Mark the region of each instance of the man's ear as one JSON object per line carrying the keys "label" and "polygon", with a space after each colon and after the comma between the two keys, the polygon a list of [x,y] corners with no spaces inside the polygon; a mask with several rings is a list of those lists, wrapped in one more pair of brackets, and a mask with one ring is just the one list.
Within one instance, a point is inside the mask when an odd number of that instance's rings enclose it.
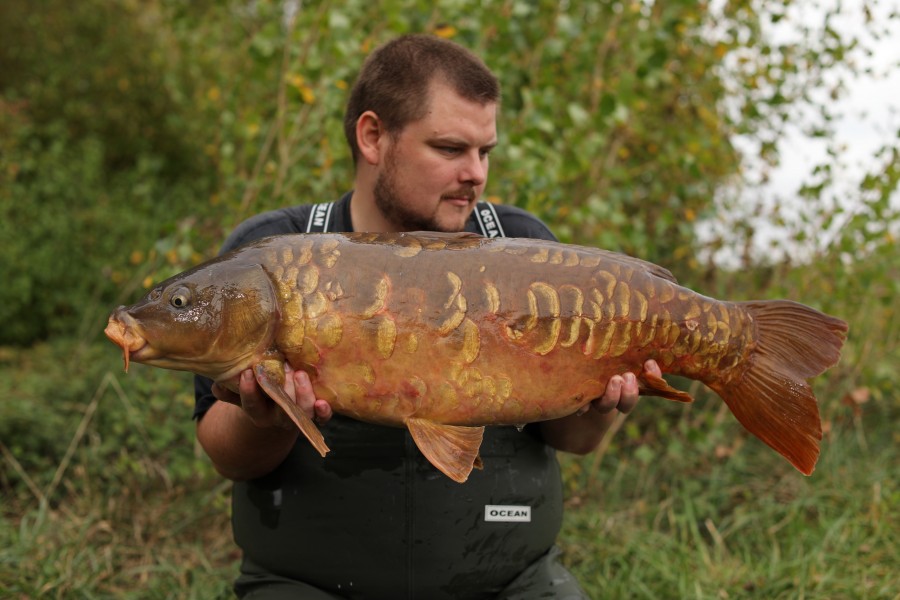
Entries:
{"label": "man's ear", "polygon": [[378,165],[384,151],[384,144],[387,139],[387,133],[381,120],[375,112],[371,111],[365,111],[358,119],[356,123],[356,136],[361,158],[371,165]]}

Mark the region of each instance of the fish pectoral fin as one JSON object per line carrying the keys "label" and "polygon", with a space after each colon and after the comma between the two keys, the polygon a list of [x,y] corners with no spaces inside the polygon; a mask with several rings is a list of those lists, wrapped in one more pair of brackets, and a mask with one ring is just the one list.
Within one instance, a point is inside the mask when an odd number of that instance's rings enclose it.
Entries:
{"label": "fish pectoral fin", "polygon": [[476,427],[447,425],[420,418],[409,418],[406,424],[418,448],[429,461],[438,469],[456,482],[461,483],[466,481],[473,468],[481,468],[481,461],[478,453],[483,438],[484,426]]}
{"label": "fish pectoral fin", "polygon": [[655,396],[686,403],[693,402],[693,397],[687,393],[670,386],[666,380],[643,370],[638,376],[639,390],[639,395]]}
{"label": "fish pectoral fin", "polygon": [[296,405],[283,388],[285,377],[283,364],[277,360],[265,360],[256,364],[253,369],[257,382],[270,398],[280,406],[296,425],[317,451],[324,457],[329,450],[323,436],[313,421]]}

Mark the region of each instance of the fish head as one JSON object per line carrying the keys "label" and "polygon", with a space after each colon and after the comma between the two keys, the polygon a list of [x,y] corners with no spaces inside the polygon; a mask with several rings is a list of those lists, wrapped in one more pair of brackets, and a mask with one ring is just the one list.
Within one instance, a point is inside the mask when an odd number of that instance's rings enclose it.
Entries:
{"label": "fish head", "polygon": [[239,264],[227,261],[213,261],[164,281],[156,286],[138,302],[130,306],[120,306],[111,313],[105,333],[109,339],[122,348],[126,372],[131,361],[168,369],[191,371],[218,381],[232,377],[255,362],[272,346],[280,315],[275,291],[267,274],[259,264]]}

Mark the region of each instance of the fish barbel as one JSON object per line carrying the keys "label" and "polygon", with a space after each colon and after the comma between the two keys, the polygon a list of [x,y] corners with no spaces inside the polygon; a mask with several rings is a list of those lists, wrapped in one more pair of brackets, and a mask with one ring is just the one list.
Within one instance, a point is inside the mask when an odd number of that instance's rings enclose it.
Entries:
{"label": "fish barbel", "polygon": [[739,422],[808,476],[815,468],[822,434],[817,402],[807,381],[837,363],[847,331],[846,322],[792,301],[727,302],[706,297],[679,285],[665,268],[610,251],[539,240],[418,232],[393,234],[364,233],[283,235],[258,240],[159,283],[139,303],[113,311],[105,332],[123,351],[126,369],[131,361],[204,375],[235,391],[238,373],[251,367],[261,387],[280,405],[323,456],[329,450],[320,431],[284,392],[284,362],[309,374],[317,397],[327,400],[336,412],[368,422],[408,428],[420,450],[437,468],[456,481],[465,481],[476,462],[485,425],[518,425],[571,415],[602,395],[611,376],[630,371],[637,375],[642,393],[687,402],[693,398],[642,369],[645,361],[654,358],[664,372],[699,380],[723,398]]}

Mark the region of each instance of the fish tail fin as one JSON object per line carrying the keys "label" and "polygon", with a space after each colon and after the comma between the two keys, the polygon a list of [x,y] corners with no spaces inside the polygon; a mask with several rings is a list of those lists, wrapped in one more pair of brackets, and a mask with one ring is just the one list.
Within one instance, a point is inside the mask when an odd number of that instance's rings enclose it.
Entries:
{"label": "fish tail fin", "polygon": [[779,300],[775,301],[735,303],[749,313],[757,327],[757,345],[750,357],[720,379],[706,384],[722,397],[740,423],[752,433],[780,454],[806,476],[812,473],[818,458],[822,430],[817,401],[807,380],[823,372],[838,362],[848,330],[846,322],[795,302]]}

